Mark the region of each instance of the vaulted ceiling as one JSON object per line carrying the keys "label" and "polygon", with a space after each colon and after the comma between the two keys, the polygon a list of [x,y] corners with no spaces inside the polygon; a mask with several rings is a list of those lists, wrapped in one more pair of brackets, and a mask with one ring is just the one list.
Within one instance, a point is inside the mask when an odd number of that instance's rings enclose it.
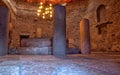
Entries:
{"label": "vaulted ceiling", "polygon": [[75,1],[76,2],[81,0],[0,0],[0,5],[5,5],[11,10],[9,11],[15,15],[24,15],[28,14],[26,15],[36,14],[36,10],[38,9],[38,5],[36,5],[40,2],[48,2],[49,4],[49,2],[53,4],[62,4],[67,2],[73,4],[71,3]]}

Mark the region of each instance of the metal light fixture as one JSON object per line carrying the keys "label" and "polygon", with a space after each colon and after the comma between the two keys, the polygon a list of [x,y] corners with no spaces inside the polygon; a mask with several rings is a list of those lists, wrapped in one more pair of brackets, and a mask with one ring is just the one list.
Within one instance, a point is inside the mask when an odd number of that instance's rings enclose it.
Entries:
{"label": "metal light fixture", "polygon": [[42,17],[42,19],[49,19],[53,17],[53,5],[50,3],[44,2],[46,3],[41,2],[40,1],[39,6],[37,10],[37,15],[38,17]]}
{"label": "metal light fixture", "polygon": [[[53,5],[58,4],[62,4],[60,5],[66,6],[66,4],[73,1],[73,0],[21,0],[23,1],[31,3],[39,3],[39,6],[37,10],[37,15],[38,17],[42,17],[42,19],[51,19],[53,16]],[[75,1],[77,0],[74,0]]]}

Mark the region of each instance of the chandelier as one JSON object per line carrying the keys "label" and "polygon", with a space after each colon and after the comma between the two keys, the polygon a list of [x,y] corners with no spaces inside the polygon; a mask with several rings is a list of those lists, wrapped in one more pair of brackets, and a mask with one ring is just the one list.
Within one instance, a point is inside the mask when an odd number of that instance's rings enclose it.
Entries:
{"label": "chandelier", "polygon": [[50,3],[44,2],[46,3],[41,2],[40,1],[39,6],[37,10],[37,15],[38,17],[42,17],[42,19],[51,19],[53,16],[53,5]]}
{"label": "chandelier", "polygon": [[[37,15],[38,17],[42,17],[42,19],[51,19],[53,17],[53,5],[55,5],[55,4],[64,4],[64,3],[67,3],[73,1],[73,0],[23,0],[30,3],[39,3],[39,6],[37,10]],[[74,0],[74,1],[76,1]]]}

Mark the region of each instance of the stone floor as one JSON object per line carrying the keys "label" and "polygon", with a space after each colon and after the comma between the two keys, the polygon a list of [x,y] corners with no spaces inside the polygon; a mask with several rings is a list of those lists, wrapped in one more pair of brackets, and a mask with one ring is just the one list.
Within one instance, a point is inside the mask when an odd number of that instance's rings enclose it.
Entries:
{"label": "stone floor", "polygon": [[76,54],[72,55],[68,55],[68,56],[63,58],[63,57],[60,58],[52,56],[53,55],[8,55],[1,57],[0,58],[0,75],[120,75],[120,53],[93,53],[89,55]]}

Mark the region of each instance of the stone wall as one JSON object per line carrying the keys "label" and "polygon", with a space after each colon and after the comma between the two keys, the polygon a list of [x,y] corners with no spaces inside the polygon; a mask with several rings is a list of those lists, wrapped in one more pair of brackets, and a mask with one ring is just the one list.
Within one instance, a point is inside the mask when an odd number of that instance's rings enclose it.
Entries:
{"label": "stone wall", "polygon": [[[120,27],[120,23],[119,18],[120,20],[119,16],[120,18],[120,1],[118,0],[90,0],[89,3],[90,3],[86,12],[86,15],[84,17],[89,19],[90,20],[91,34],[91,40],[92,50],[94,51],[98,51],[109,52],[114,51],[112,52],[120,51],[120,29],[119,31]],[[105,10],[104,14],[105,15],[100,18],[104,21],[97,22],[97,10],[100,5],[104,5],[105,7],[104,12]],[[101,14],[103,14],[102,10],[100,13]]]}
{"label": "stone wall", "polygon": [[[20,45],[20,35],[29,35],[29,38],[43,38],[46,37],[44,38],[49,37],[51,38],[52,36],[52,29],[53,31],[52,27],[53,29],[52,22],[50,21],[39,21],[41,20],[35,21],[33,17],[28,17],[26,18],[22,16],[23,17],[19,17],[14,21],[13,25],[14,27],[11,34],[12,36],[11,41],[11,45],[14,47],[19,47]],[[39,29],[37,33],[37,31],[38,27],[40,30]],[[38,32],[39,34],[41,36],[38,36]]]}
{"label": "stone wall", "polygon": [[[67,12],[67,16],[66,20],[67,30],[66,29],[67,37],[67,43],[71,43],[67,46],[74,48],[80,48],[80,35],[79,24],[81,19],[85,18],[89,19],[90,23],[91,41],[91,47],[92,51],[99,51],[108,52],[115,51],[113,52],[120,51],[120,24],[119,26],[120,22],[119,20],[120,14],[120,1],[118,0],[78,0],[75,2],[70,3],[66,6]],[[29,35],[30,35],[30,38],[38,38],[36,37],[42,38],[47,37],[52,38],[53,36],[53,20],[43,20],[38,18],[31,13],[20,11],[17,16],[16,20],[14,20],[12,21],[13,27],[12,32],[11,30],[12,38],[10,46],[15,48],[20,46],[20,35],[24,34]],[[100,17],[101,21],[99,23],[98,20],[96,20],[100,18],[97,18],[97,9],[100,14],[103,12],[104,12],[104,16]],[[37,27],[41,28],[40,32],[42,33],[38,32],[40,35],[41,36],[37,36],[36,28],[39,28]],[[100,9],[101,11],[98,10],[98,7],[101,6],[103,7],[103,11],[102,9]],[[29,9],[28,7],[27,5],[27,9]],[[34,7],[35,9],[37,8],[35,7]],[[23,5],[22,6],[23,8]],[[33,15],[30,15],[31,14]]]}
{"label": "stone wall", "polygon": [[[16,20],[12,21],[13,28],[12,31],[11,46],[9,47],[14,47],[12,48],[19,47],[20,45],[20,35],[30,35],[30,38],[38,38],[36,37],[37,31],[36,33],[36,28],[41,28],[41,33],[40,38],[48,37],[51,38],[53,37],[53,20],[43,20],[37,17],[36,18],[36,13],[34,13],[33,9],[32,9],[28,11],[26,10],[30,9],[27,7],[31,6],[29,7],[34,7],[35,10],[37,8],[34,5],[32,6],[28,4],[23,5],[22,3],[19,3],[18,6],[19,9],[23,9],[23,6],[26,11],[24,11],[24,12],[20,10],[19,12],[18,10],[18,14]],[[70,3],[66,6],[67,12],[66,10],[67,14],[66,18],[67,24],[66,22],[67,28],[66,32],[67,34],[67,42],[71,44],[69,45],[68,46],[75,48],[79,48],[79,39],[80,41],[79,34],[79,23],[81,18],[82,18],[87,7],[87,3],[86,1],[88,0],[86,0],[84,4],[84,0],[81,1],[73,2],[74,3]],[[28,12],[31,11],[30,13]],[[33,13],[35,14],[30,14]],[[76,19],[73,19],[74,18]]]}
{"label": "stone wall", "polygon": [[66,19],[67,29],[66,33],[67,31],[67,40],[69,44],[69,48],[70,47],[76,48],[74,47],[79,48],[80,48],[80,29],[79,31],[80,26],[80,24],[79,26],[80,21],[85,14],[86,9],[87,11],[88,0],[79,0],[74,2],[73,2],[67,5],[69,6],[66,7],[67,11],[67,18]]}

